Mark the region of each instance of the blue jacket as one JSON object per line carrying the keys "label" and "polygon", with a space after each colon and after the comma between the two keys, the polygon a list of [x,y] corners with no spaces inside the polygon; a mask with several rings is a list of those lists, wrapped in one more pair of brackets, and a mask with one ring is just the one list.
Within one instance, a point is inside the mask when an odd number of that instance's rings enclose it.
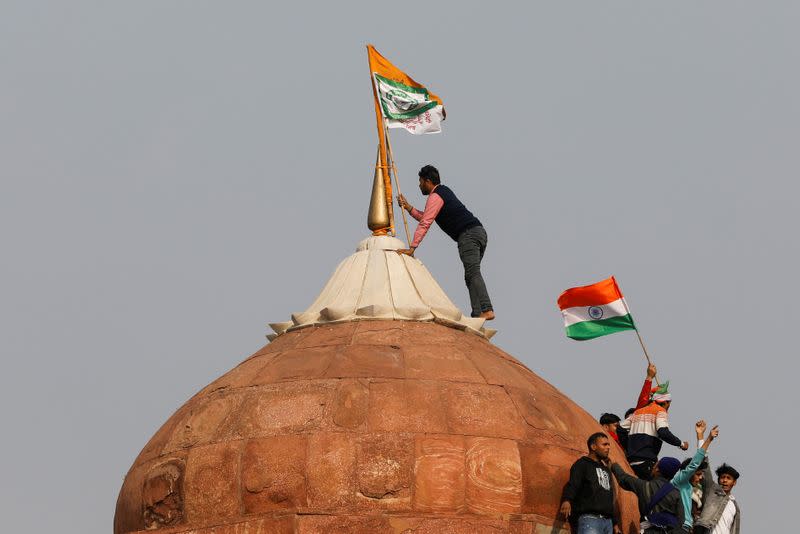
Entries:
{"label": "blue jacket", "polygon": [[706,452],[704,448],[699,448],[688,465],[674,476],[670,482],[679,491],[684,511],[684,520],[683,525],[691,528],[693,526],[692,505],[692,491],[691,478],[702,462]]}

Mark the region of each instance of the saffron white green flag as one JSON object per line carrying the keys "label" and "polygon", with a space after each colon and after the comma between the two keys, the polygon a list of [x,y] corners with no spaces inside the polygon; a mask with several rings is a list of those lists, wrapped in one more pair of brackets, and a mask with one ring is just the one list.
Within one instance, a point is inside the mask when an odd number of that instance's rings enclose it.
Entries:
{"label": "saffron white green flag", "polygon": [[434,99],[426,88],[407,85],[376,74],[374,76],[376,89],[380,102],[383,115],[389,128],[403,128],[413,134],[429,134],[441,132],[441,123],[444,118],[444,109],[440,102]]}
{"label": "saffron white green flag", "polygon": [[566,334],[570,338],[578,340],[587,340],[625,330],[636,329],[633,320],[623,295],[613,276],[605,280],[588,286],[571,288],[563,292],[557,301],[565,322]]}

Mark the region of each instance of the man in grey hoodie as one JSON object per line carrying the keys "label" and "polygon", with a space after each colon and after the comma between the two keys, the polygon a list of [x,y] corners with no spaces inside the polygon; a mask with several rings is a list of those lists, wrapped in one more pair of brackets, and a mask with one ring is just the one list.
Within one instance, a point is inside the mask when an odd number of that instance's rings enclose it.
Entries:
{"label": "man in grey hoodie", "polygon": [[640,512],[643,517],[640,527],[645,534],[659,534],[677,532],[682,532],[681,527],[684,523],[684,511],[679,490],[668,483],[673,478],[680,468],[680,461],[671,457],[663,457],[653,466],[650,480],[644,480],[626,473],[619,464],[614,463],[611,469],[621,488],[636,494],[638,498]]}

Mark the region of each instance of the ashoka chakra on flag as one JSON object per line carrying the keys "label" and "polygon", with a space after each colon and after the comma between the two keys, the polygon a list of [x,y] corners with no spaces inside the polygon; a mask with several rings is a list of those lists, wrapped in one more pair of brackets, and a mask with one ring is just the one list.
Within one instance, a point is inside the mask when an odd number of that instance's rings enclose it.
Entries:
{"label": "ashoka chakra on flag", "polygon": [[375,84],[383,115],[389,128],[403,128],[414,134],[437,133],[441,131],[441,122],[444,118],[443,107],[440,103],[432,99],[428,90],[423,87],[414,87],[374,74]]}
{"label": "ashoka chakra on flag", "polygon": [[578,340],[587,340],[625,330],[635,329],[633,320],[623,296],[613,276],[596,284],[568,289],[562,293],[558,300],[558,304],[565,322],[566,334],[570,338]]}

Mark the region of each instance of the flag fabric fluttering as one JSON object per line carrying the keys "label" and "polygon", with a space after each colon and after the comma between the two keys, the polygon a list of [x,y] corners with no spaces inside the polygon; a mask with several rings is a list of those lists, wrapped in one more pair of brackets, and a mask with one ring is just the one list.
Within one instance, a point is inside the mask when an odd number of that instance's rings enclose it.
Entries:
{"label": "flag fabric fluttering", "polygon": [[442,100],[395,66],[369,45],[368,47],[369,63],[374,85],[375,95],[379,102],[381,111],[388,128],[403,128],[413,134],[429,134],[441,132],[441,123],[444,119],[445,114]]}
{"label": "flag fabric fluttering", "polygon": [[656,387],[652,388],[651,394],[653,395],[658,394],[665,394],[669,393],[669,380],[668,380],[661,384],[660,384]]}
{"label": "flag fabric fluttering", "polygon": [[577,340],[587,340],[625,330],[636,329],[634,322],[622,293],[613,276],[595,284],[567,289],[558,297],[558,304],[564,319],[567,337]]}

